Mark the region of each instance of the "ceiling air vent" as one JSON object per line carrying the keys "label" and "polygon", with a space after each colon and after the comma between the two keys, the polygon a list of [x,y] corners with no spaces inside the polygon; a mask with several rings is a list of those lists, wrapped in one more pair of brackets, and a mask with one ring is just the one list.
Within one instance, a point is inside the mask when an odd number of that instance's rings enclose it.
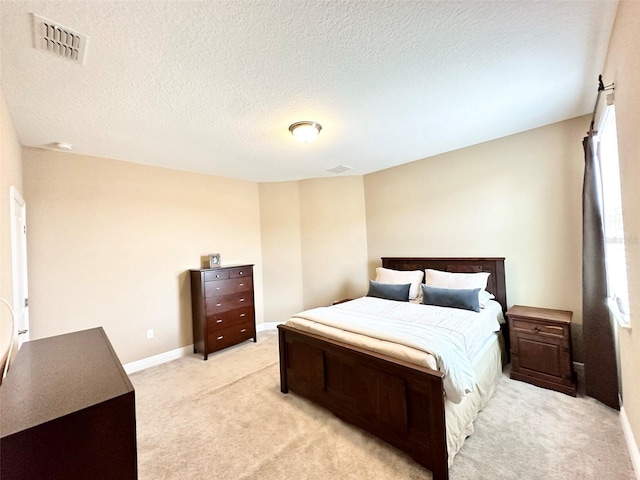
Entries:
{"label": "ceiling air vent", "polygon": [[337,174],[339,174],[353,169],[352,168],[346,165],[339,165],[335,167],[328,170],[326,171],[331,172]]}
{"label": "ceiling air vent", "polygon": [[37,15],[33,13],[34,27],[34,48],[46,51],[60,57],[68,59],[76,63],[84,64],[86,50],[88,39],[86,35],[80,34],[66,27]]}

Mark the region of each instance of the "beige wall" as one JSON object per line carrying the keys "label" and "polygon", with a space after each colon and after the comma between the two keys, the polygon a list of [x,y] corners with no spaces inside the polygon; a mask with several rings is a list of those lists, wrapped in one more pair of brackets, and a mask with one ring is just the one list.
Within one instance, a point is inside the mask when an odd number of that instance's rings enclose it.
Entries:
{"label": "beige wall", "polygon": [[573,310],[573,337],[576,360],[581,358],[581,193],[584,160],[581,141],[590,124],[588,116],[575,119],[444,154],[365,176],[365,184],[369,270],[371,275],[381,256],[493,256],[506,258],[507,297],[509,305],[519,304]]}
{"label": "beige wall", "polygon": [[300,182],[300,208],[303,269],[303,304],[306,309],[329,304],[333,301],[365,294],[368,288],[366,223],[363,178],[359,176],[304,180]]}
{"label": "beige wall", "polygon": [[640,99],[640,43],[638,39],[638,27],[640,23],[640,2],[622,1],[619,5],[602,79],[607,84],[615,81],[615,98],[623,208],[630,301],[631,330],[619,330],[619,336],[623,401],[624,407],[636,441],[640,444],[640,191],[638,187],[640,183]]}
{"label": "beige wall", "polygon": [[[0,296],[13,305],[13,296],[11,256],[11,234],[9,188],[13,185],[22,194],[23,187],[21,149],[20,143],[7,107],[6,101],[3,93],[0,88]],[[4,365],[4,360],[9,348],[11,336],[11,317],[8,309],[3,303],[0,307],[0,366]]]}
{"label": "beige wall", "polygon": [[264,293],[265,322],[282,322],[289,318],[292,314],[303,310],[303,287],[300,218],[299,187],[298,182],[286,182],[282,183],[263,183],[259,185],[260,199]]}
{"label": "beige wall", "polygon": [[[246,262],[255,264],[257,322],[263,322],[263,311],[259,197],[257,184],[106,159],[28,148],[23,150],[25,199],[27,206],[31,325],[33,339],[102,325],[122,362],[126,363],[192,344],[192,334],[188,268],[200,268],[201,255],[220,251],[223,264]],[[146,340],[146,329],[154,329],[155,339]]]}
{"label": "beige wall", "polygon": [[363,178],[358,176],[317,179],[294,182],[260,184],[260,191],[265,293],[265,317],[267,321],[282,322],[300,310],[331,304],[334,300],[363,295],[367,289],[366,246],[366,235]]}
{"label": "beige wall", "polygon": [[[366,235],[362,176],[267,184],[257,184],[72,154],[25,148],[25,196],[28,206],[32,339],[103,325],[122,361],[126,363],[191,344],[192,340],[187,270],[199,266],[200,256],[215,250],[222,253],[223,263],[251,262],[256,264],[256,302],[258,322],[280,322],[300,310],[330,303],[336,299],[365,294],[367,281]],[[146,329],[154,328],[155,339],[146,341]]]}

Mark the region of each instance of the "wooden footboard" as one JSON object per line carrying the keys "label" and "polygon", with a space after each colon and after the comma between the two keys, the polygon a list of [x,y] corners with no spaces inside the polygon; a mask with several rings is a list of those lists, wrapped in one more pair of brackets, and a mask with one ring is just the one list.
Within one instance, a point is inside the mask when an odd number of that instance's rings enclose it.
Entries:
{"label": "wooden footboard", "polygon": [[281,391],[286,394],[290,390],[323,406],[344,420],[373,434],[409,455],[426,468],[432,471],[434,480],[447,480],[448,474],[443,386],[442,373],[306,332],[284,325],[279,325]]}

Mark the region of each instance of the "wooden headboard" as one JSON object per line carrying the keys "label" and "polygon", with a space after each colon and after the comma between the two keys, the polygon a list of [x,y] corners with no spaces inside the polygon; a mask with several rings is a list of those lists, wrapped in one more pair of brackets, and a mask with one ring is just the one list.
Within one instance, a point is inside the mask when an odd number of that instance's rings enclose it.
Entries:
{"label": "wooden headboard", "polygon": [[504,258],[436,258],[414,257],[382,257],[382,267],[397,270],[419,270],[432,269],[456,273],[464,273],[487,272],[491,274],[488,279],[487,290],[495,296],[497,301],[502,305],[503,311],[507,310],[506,288],[505,281]]}

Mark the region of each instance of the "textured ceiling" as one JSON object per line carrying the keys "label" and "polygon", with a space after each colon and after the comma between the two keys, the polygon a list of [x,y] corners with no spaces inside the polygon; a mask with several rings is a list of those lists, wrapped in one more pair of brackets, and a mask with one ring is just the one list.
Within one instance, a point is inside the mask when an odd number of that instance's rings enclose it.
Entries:
{"label": "textured ceiling", "polygon": [[[326,171],[342,163],[354,168],[349,174],[360,175],[585,114],[593,108],[598,76],[604,63],[617,1],[300,1],[14,1],[0,0],[0,81],[22,144],[43,148],[53,142],[69,142],[78,153],[255,181],[281,181],[337,175]],[[32,12],[90,37],[84,66],[33,48]],[[289,124],[301,120],[317,120],[324,128],[315,142],[301,145],[288,131]]]}

